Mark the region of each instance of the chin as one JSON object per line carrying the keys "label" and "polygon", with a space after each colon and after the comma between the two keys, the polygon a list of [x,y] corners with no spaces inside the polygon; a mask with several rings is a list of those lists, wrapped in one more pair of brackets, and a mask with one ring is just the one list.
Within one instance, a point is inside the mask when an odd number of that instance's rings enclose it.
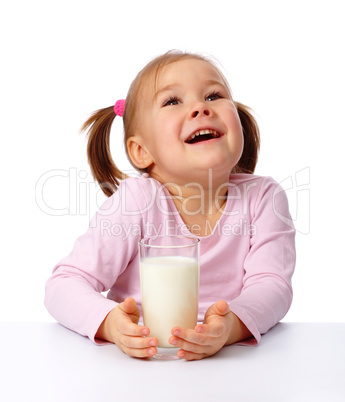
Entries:
{"label": "chin", "polygon": [[205,168],[210,169],[226,171],[231,171],[231,170],[237,163],[239,159],[229,159],[229,157],[210,157],[207,161],[204,160],[204,164]]}

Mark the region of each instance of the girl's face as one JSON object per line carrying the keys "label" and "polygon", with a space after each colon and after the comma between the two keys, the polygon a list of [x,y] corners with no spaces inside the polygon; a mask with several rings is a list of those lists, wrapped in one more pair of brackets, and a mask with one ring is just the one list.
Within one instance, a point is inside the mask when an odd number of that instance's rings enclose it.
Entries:
{"label": "girl's face", "polygon": [[237,111],[222,77],[214,67],[208,62],[196,59],[185,59],[166,66],[160,71],[152,101],[146,101],[147,97],[142,97],[142,119],[139,123],[139,135],[146,151],[150,156],[152,162],[150,170],[151,175],[163,183],[170,182],[180,185],[195,181],[203,181],[208,177],[210,168],[213,176],[218,175],[227,179],[230,171],[239,160],[243,150],[243,136],[241,124]]}

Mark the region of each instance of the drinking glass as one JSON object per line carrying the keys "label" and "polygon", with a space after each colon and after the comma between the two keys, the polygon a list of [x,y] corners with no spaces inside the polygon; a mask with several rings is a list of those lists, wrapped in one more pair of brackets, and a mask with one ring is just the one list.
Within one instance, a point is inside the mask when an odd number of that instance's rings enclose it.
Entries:
{"label": "drinking glass", "polygon": [[171,331],[173,327],[194,328],[197,323],[198,310],[199,276],[200,267],[199,258],[199,239],[193,237],[175,236],[158,236],[154,237],[146,237],[139,241],[140,263],[140,282],[144,325],[150,329],[150,336],[157,338],[158,343],[156,359],[178,359],[177,353],[178,349],[170,344],[168,340],[172,336]]}

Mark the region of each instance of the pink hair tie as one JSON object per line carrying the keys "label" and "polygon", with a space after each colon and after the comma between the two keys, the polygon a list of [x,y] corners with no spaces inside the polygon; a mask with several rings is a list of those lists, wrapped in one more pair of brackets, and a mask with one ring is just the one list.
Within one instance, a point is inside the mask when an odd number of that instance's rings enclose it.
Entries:
{"label": "pink hair tie", "polygon": [[124,113],[125,107],[125,100],[123,99],[119,100],[117,100],[114,107],[114,111],[116,115],[122,117]]}

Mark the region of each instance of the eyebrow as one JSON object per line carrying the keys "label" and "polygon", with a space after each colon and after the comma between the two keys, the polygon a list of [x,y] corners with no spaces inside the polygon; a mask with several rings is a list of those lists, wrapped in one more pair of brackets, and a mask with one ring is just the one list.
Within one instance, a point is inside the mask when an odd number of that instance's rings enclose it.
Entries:
{"label": "eyebrow", "polygon": [[[161,93],[166,92],[175,89],[181,85],[177,84],[173,84],[170,84],[160,89],[155,93],[154,98],[155,100]],[[226,84],[218,80],[211,79],[204,82],[206,86],[217,85],[221,85],[226,91],[227,89]]]}
{"label": "eyebrow", "polygon": [[158,99],[157,98],[161,93],[169,91],[173,89],[174,89],[180,85],[177,84],[170,84],[158,90],[154,95],[154,99]]}

